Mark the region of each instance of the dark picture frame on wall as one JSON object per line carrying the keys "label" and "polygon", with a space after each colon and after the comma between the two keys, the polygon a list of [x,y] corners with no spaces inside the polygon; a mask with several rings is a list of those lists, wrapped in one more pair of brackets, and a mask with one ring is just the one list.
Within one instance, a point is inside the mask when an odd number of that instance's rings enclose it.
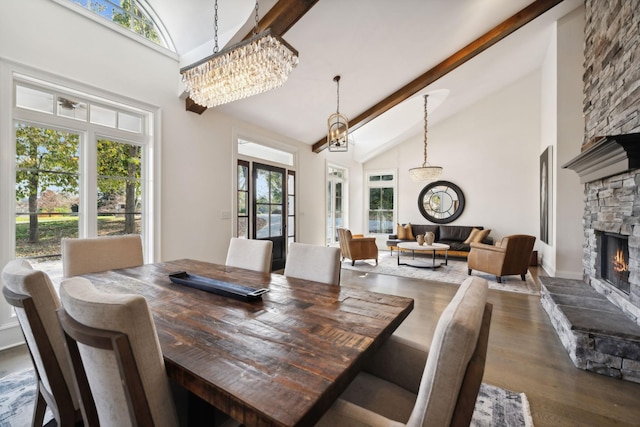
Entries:
{"label": "dark picture frame on wall", "polygon": [[551,193],[552,188],[551,184],[552,146],[548,146],[540,157],[540,240],[548,244],[550,239],[550,206],[552,198]]}

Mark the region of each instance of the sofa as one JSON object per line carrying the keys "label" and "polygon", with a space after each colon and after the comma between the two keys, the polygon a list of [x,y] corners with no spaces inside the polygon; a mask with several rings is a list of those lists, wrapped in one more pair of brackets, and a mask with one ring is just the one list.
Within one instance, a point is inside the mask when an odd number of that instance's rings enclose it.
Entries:
{"label": "sofa", "polygon": [[[448,256],[466,258],[471,248],[470,240],[491,245],[495,242],[487,233],[491,230],[486,230],[481,226],[465,226],[449,225],[427,224],[398,224],[398,229],[396,234],[389,235],[386,244],[392,255],[394,249],[397,250],[397,244],[401,242],[415,241],[415,236],[429,232],[433,232],[435,236],[434,242],[450,245]],[[410,229],[412,238],[407,238],[407,233]],[[436,254],[444,255],[444,251],[436,251]],[[482,235],[478,231],[483,231]],[[474,236],[471,235],[473,231]]]}

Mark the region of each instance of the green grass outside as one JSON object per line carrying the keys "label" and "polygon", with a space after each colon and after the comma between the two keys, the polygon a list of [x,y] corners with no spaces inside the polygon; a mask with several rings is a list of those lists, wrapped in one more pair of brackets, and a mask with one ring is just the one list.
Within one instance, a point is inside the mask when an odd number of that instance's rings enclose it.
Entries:
{"label": "green grass outside", "polygon": [[[71,238],[78,237],[78,216],[44,218],[40,217],[38,227],[39,241],[36,243],[28,243],[29,229],[28,216],[16,218],[16,258],[25,258],[45,256],[60,256],[60,243],[62,238],[70,237]],[[124,217],[120,216],[98,216],[98,233],[100,236],[107,235],[117,235],[124,234]],[[136,218],[136,231],[140,233],[140,223],[139,218]]]}

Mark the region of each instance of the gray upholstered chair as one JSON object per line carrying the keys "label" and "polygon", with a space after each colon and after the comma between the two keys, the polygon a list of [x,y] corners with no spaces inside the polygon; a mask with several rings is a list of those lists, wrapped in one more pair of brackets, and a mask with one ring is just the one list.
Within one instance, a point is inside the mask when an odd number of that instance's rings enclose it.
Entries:
{"label": "gray upholstered chair", "polygon": [[431,345],[428,350],[415,343],[393,336],[383,346],[367,363],[364,369],[317,424],[321,426],[469,426],[484,370],[492,306],[486,302],[488,285],[486,280],[474,277],[466,279],[443,312],[437,324]]}
{"label": "gray upholstered chair", "polygon": [[41,271],[34,270],[26,260],[16,260],[8,263],[2,271],[3,293],[8,303],[14,307],[32,358],[37,378],[37,386],[35,408],[32,425],[40,427],[43,423],[46,407],[50,408],[58,426],[66,426],[81,425],[82,419],[78,397],[74,384],[70,363],[65,347],[64,335],[57,319],[56,311],[60,306],[60,301],[47,274]]}
{"label": "gray upholstered chair", "polygon": [[58,310],[58,316],[65,333],[68,347],[82,401],[84,414],[88,425],[97,425],[118,426],[138,425],[143,426],[178,426],[178,421],[175,407],[154,322],[145,299],[139,295],[117,294],[100,292],[85,278],[76,277],[63,281],[59,290],[62,308]]}
{"label": "gray upholstered chair", "polygon": [[230,241],[225,264],[228,266],[241,268],[266,273],[271,273],[272,254],[273,242],[268,240],[245,239],[233,237]]}
{"label": "gray upholstered chair", "polygon": [[141,236],[132,234],[131,235],[107,236],[92,238],[63,238],[61,242],[63,269],[64,278],[90,273],[104,271],[112,269],[128,268],[143,265],[144,261],[143,254]]}
{"label": "gray upholstered chair", "polygon": [[284,271],[285,276],[335,285],[340,284],[340,249],[337,247],[329,247],[312,245],[292,242],[289,246],[286,263]]}

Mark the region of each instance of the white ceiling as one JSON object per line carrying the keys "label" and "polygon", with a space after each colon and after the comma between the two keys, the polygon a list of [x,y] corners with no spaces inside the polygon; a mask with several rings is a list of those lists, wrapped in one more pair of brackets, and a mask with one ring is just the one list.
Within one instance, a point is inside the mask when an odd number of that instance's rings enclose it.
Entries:
{"label": "white ceiling", "polygon": [[[221,106],[216,109],[267,129],[311,145],[326,136],[326,119],[336,108],[336,85],[332,77],[340,75],[340,112],[353,118],[408,83],[532,2],[524,0],[319,0],[313,8],[284,35],[284,39],[299,51],[300,62],[283,87],[269,92]],[[565,0],[559,5],[409,99],[352,134],[355,146],[351,153],[357,161],[364,161],[415,134],[422,133],[423,119],[423,93],[429,93],[429,126],[435,124],[539,68],[549,45],[555,21],[581,4],[581,0]],[[184,65],[211,54],[213,47],[213,0],[182,0],[178,7],[173,0],[147,0],[167,28]],[[237,33],[243,37],[254,20],[254,0],[219,0],[219,37],[221,46]],[[277,0],[260,0],[260,18],[275,4]]]}

